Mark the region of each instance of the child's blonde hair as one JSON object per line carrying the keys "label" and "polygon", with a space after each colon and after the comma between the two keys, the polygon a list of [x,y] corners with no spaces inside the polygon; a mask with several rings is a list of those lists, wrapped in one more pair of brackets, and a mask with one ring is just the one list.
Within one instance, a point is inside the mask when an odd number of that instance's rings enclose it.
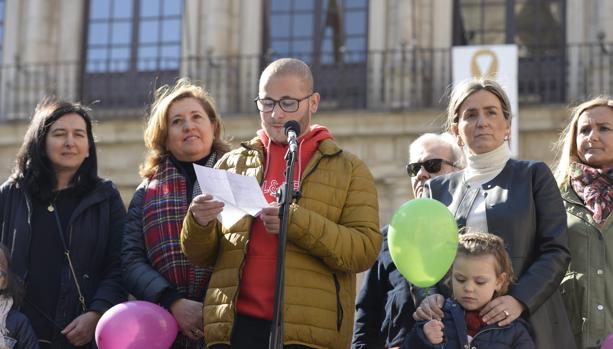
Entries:
{"label": "child's blonde hair", "polygon": [[468,231],[464,230],[460,232],[457,254],[456,258],[460,256],[480,256],[493,255],[497,263],[495,267],[496,276],[499,277],[504,273],[507,275],[499,291],[495,293],[494,297],[505,295],[508,291],[510,285],[515,281],[515,277],[510,257],[504,245],[503,239],[495,235],[487,233]]}

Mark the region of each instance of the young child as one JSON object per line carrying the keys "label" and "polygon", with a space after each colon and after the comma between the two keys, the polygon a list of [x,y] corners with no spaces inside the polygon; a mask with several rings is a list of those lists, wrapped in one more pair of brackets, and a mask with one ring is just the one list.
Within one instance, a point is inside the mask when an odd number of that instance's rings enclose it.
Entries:
{"label": "young child", "polygon": [[403,345],[404,349],[431,348],[459,349],[464,348],[487,348],[491,349],[506,348],[534,349],[535,345],[528,329],[528,323],[520,318],[508,325],[502,327],[496,324],[488,325],[483,322],[478,312],[494,298],[506,294],[514,276],[510,258],[500,237],[486,233],[471,232],[460,235],[457,255],[451,269],[451,283],[453,291],[453,299],[447,299],[443,307],[444,316],[442,321],[436,320],[424,321],[416,323]]}
{"label": "young child", "polygon": [[0,243],[0,349],[14,348],[15,349],[39,349],[38,340],[27,317],[13,307],[21,301],[23,293],[20,283],[16,279],[15,275],[10,271],[10,252],[6,246]]}

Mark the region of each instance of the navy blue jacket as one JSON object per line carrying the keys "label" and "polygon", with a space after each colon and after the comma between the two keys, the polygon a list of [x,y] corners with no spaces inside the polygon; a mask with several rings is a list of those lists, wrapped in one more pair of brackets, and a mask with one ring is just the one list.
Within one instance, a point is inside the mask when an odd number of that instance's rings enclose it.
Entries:
{"label": "navy blue jacket", "polygon": [[27,317],[23,314],[15,309],[11,309],[7,315],[6,323],[6,327],[9,331],[7,336],[17,340],[14,349],[38,349],[39,346],[37,337]]}
{"label": "navy blue jacket", "polygon": [[[125,215],[125,207],[117,189],[110,181],[100,180],[92,190],[83,197],[70,218],[69,227],[72,239],[68,242],[75,271],[88,309],[101,314],[113,306],[128,299],[121,283],[121,269],[120,260],[121,238]],[[0,188],[0,239],[12,252],[12,270],[27,286],[30,256],[31,220],[37,219],[31,215],[32,203],[27,193],[12,180],[7,180]],[[81,314],[77,291],[66,262],[63,274],[67,276],[58,281],[60,294],[54,319],[55,326],[64,327]],[[73,348],[59,333],[53,340],[53,348]]]}
{"label": "navy blue jacket", "polygon": [[421,321],[416,324],[403,344],[402,349],[409,349],[432,348],[456,349],[470,348],[473,349],[535,349],[536,347],[528,329],[528,323],[520,317],[509,325],[502,327],[495,324],[486,326],[477,332],[473,338],[472,342],[468,345],[466,325],[464,318],[465,312],[461,306],[452,299],[447,299],[443,307],[444,315],[443,319],[444,329],[444,342],[437,345],[430,343],[424,333],[423,328],[425,321]]}
{"label": "navy blue jacket", "polygon": [[364,284],[358,296],[356,306],[356,316],[352,348],[359,349],[392,347],[401,345],[404,339],[414,325],[412,314],[416,310],[411,296],[409,283],[400,273],[393,262],[389,250],[387,237],[388,225],[381,230],[384,238],[379,256],[376,262],[366,273]]}

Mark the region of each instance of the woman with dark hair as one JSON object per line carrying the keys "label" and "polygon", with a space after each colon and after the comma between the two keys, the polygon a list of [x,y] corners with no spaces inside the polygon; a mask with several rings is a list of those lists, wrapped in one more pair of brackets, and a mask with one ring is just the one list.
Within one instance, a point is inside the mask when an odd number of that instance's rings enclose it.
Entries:
{"label": "woman with dark hair", "polygon": [[122,252],[123,278],[128,291],[137,298],[156,303],[168,309],[178,322],[181,331],[172,348],[203,348],[203,301],[212,269],[191,265],[181,251],[180,234],[183,222],[192,198],[200,193],[193,164],[211,167],[230,148],[222,137],[223,123],[216,110],[212,97],[202,88],[183,78],[173,86],[164,85],[158,90],[145,129],[144,140],[149,153],[141,169],[143,181],[136,190],[129,207],[125,228]]}
{"label": "woman with dark hair", "polygon": [[9,249],[4,245],[0,243],[0,348],[10,348],[9,343],[14,343],[13,349],[35,349],[39,348],[38,341],[28,318],[22,313],[16,309],[21,303],[23,295],[23,289],[17,278],[11,269],[11,257]]}
{"label": "woman with dark hair", "polygon": [[12,175],[0,188],[0,241],[10,248],[13,259],[13,271],[23,280],[25,288],[24,304],[21,309],[31,321],[42,348],[94,347],[93,338],[96,325],[101,315],[112,306],[126,300],[126,294],[122,287],[119,254],[125,209],[118,192],[113,183],[98,177],[96,152],[89,110],[78,104],[70,103],[47,97],[37,107],[17,156],[16,165]]}

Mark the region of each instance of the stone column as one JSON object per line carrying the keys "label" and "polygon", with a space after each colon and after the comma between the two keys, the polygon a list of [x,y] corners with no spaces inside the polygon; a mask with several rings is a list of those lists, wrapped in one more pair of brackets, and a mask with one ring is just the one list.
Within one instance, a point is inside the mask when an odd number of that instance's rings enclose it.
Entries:
{"label": "stone column", "polygon": [[386,48],[386,33],[389,27],[387,19],[387,7],[388,1],[370,1],[368,24],[368,50],[370,54],[368,58],[367,80],[369,85],[369,89],[367,93],[367,108],[379,109],[384,106],[384,95],[382,92],[382,87],[384,83],[385,75],[383,74],[384,66],[383,52]]}
{"label": "stone column", "polygon": [[[384,50],[374,54],[378,58],[375,60],[377,77],[380,81],[377,91],[382,91],[382,96],[378,98],[379,103],[378,107],[397,109],[404,109],[409,107],[416,101],[413,92],[417,87],[419,78],[416,78],[415,59],[415,48],[418,44],[415,29],[417,14],[416,8],[419,4],[414,0],[394,0],[385,2],[384,16],[386,25],[384,43],[380,49]],[[376,25],[372,22],[368,29],[373,31]]]}
{"label": "stone column", "polygon": [[0,87],[2,98],[1,105],[2,117],[9,119],[26,119],[38,101],[45,95],[54,94],[69,100],[76,100],[79,95],[78,91],[80,78],[81,64],[80,60],[86,31],[84,11],[84,2],[69,0],[7,0],[5,12],[5,34],[2,79]]}
{"label": "stone column", "polygon": [[[611,60],[613,48],[609,43],[613,42],[613,3],[605,0],[567,0],[567,41],[570,45],[568,51],[569,69],[568,84],[569,88],[568,95],[571,100],[581,100],[599,94],[613,94],[612,70],[613,60]],[[585,43],[592,45],[578,46]]]}
{"label": "stone column", "polygon": [[438,0],[431,2],[431,11],[428,17],[429,20],[424,30],[431,30],[432,34],[432,79],[430,100],[434,102],[442,100],[449,83],[451,83],[451,58],[452,36],[453,10],[453,0]]}
{"label": "stone column", "polygon": [[189,57],[181,70],[189,76],[204,83],[215,98],[220,109],[236,112],[244,111],[250,102],[250,98],[255,94],[255,88],[257,81],[262,35],[261,0],[229,0],[225,1],[207,0],[186,0],[184,16],[184,33],[183,37],[185,44],[183,50],[184,57]]}
{"label": "stone column", "polygon": [[263,54],[262,40],[264,35],[263,28],[264,17],[263,8],[263,0],[240,0],[239,13],[236,25],[240,30],[237,50],[239,55],[240,61],[239,67],[240,71],[239,80],[239,100],[240,108],[239,112],[246,112],[256,114],[258,113],[252,100],[258,93],[258,81],[260,73],[260,65]]}

